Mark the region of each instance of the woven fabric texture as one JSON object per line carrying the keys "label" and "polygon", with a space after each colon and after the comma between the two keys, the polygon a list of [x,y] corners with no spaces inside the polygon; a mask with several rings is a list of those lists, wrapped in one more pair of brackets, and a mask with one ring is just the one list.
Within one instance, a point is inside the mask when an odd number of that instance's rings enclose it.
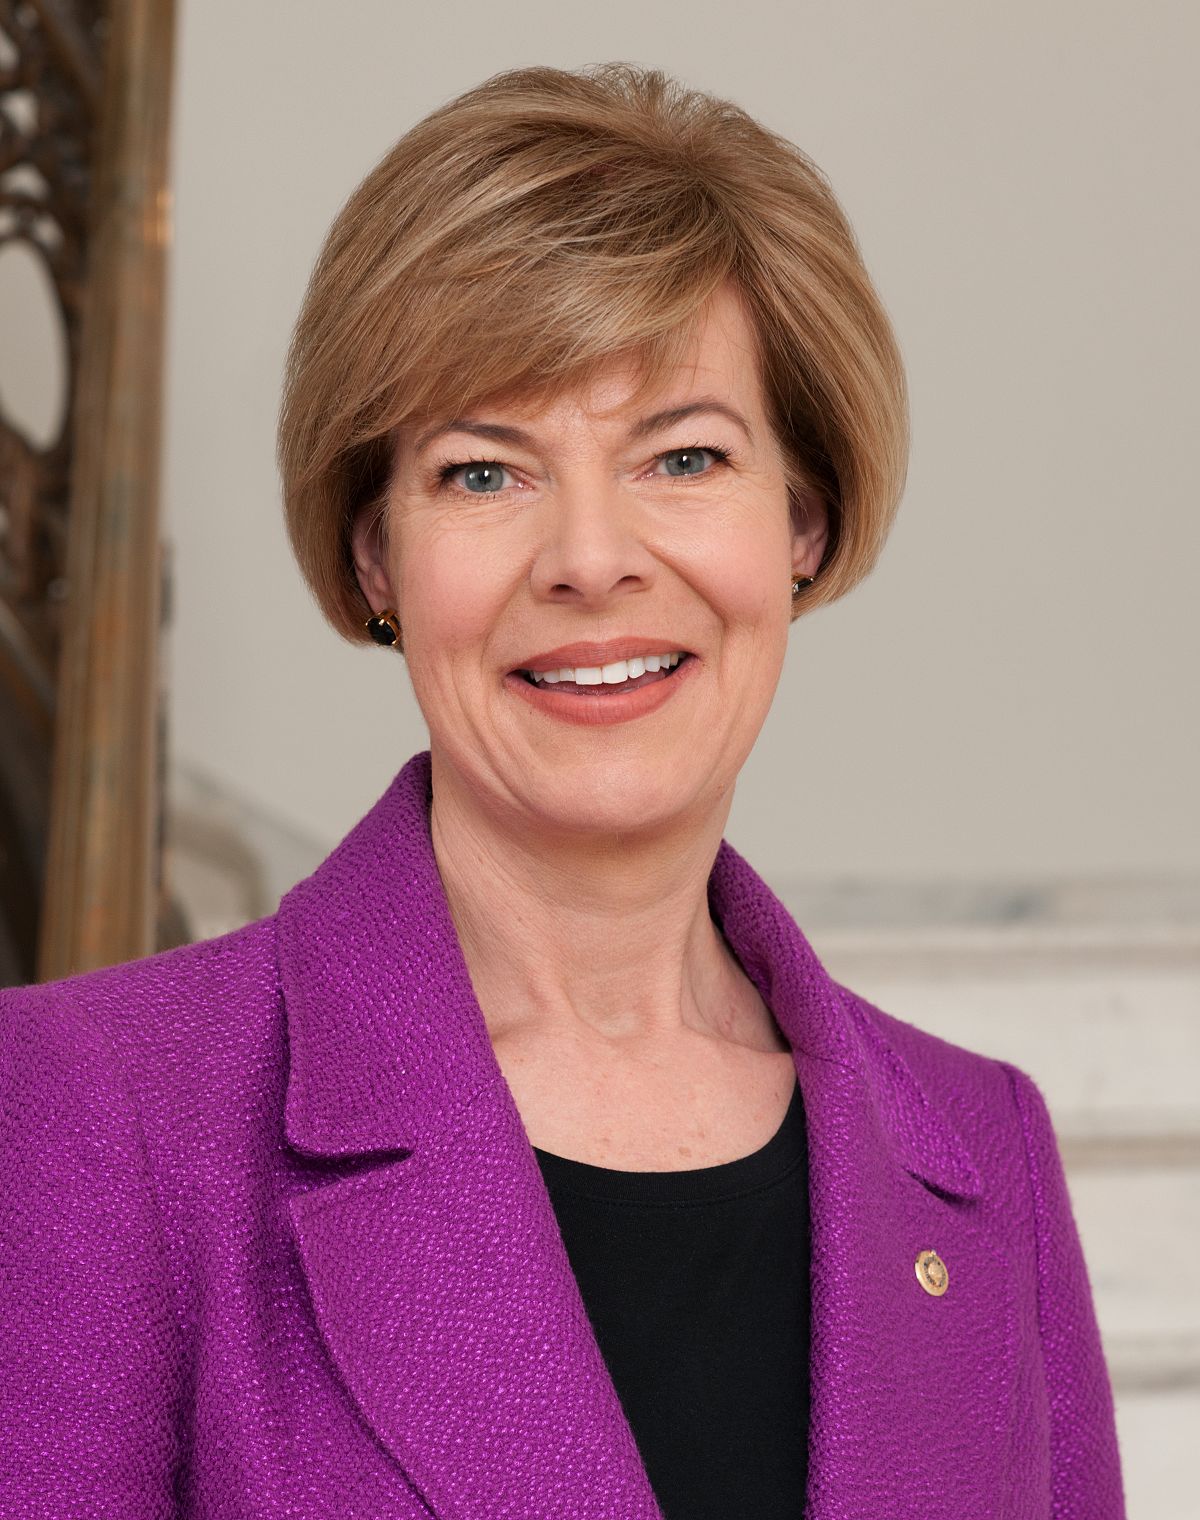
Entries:
{"label": "woven fabric texture", "polygon": [[[660,1520],[660,1512],[585,1312],[531,1145],[492,1049],[444,896],[429,835],[430,762],[422,750],[324,863],[285,897],[277,913],[222,937],[65,981],[0,993],[0,1515],[6,1520],[151,1520]],[[922,1512],[951,1520],[1116,1520],[1124,1514],[1111,1393],[1071,1206],[1045,1101],[1028,1075],[919,1032],[833,980],[777,897],[725,840],[709,876],[710,911],[792,1046],[809,1132],[813,1299],[808,1520],[888,1520]],[[914,1264],[924,1249],[940,1253],[950,1279],[941,1297],[923,1291]]]}

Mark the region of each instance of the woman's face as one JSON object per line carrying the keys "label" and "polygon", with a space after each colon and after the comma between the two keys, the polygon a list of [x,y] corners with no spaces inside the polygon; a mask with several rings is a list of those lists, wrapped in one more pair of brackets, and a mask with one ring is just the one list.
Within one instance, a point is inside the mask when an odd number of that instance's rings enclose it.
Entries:
{"label": "woman's face", "polygon": [[[363,514],[353,530],[358,577],[373,609],[397,608],[413,689],[428,725],[435,777],[449,773],[460,795],[526,829],[624,835],[701,817],[724,802],[762,726],[780,675],[789,633],[792,577],[817,571],[828,530],[824,508],[809,498],[802,533],[793,532],[782,459],[768,422],[758,377],[754,335],[735,290],[726,286],[698,320],[692,356],[665,390],[635,411],[627,404],[634,376],[615,364],[585,393],[564,394],[536,409],[489,403],[465,418],[435,419],[427,430],[411,429],[398,439],[386,537],[371,531]],[[638,663],[638,656],[684,655],[670,672]],[[528,671],[562,676],[532,684]]]}

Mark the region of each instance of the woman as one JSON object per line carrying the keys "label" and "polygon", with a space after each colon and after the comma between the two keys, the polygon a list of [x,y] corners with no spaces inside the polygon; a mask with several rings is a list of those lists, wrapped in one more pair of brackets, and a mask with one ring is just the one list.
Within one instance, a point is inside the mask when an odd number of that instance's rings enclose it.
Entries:
{"label": "woman", "polygon": [[730,105],[627,65],[572,73],[537,67],[499,75],[421,121],[375,168],[339,214],[311,279],[290,357],[279,444],[285,503],[298,561],[335,628],[402,653],[431,737],[343,844],[266,919],[209,942],[3,998],[3,1516],[605,1517],[1110,1517],[1123,1514],[1112,1405],[1083,1261],[1045,1102],[1026,1074],[921,1033],[833,981],[775,895],[722,837],[736,780],[771,705],[793,620],[849,591],[875,563],[904,483],[907,428],[903,372],[888,323],[830,187],[805,156]]}

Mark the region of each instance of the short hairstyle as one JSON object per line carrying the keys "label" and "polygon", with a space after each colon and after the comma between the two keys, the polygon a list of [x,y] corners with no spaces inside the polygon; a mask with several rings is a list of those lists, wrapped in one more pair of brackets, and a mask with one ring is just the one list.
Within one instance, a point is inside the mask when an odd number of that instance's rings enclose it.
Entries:
{"label": "short hairstyle", "polygon": [[685,86],[658,70],[615,61],[573,71],[541,66],[503,71],[433,111],[402,136],[350,196],[334,221],[313,269],[289,349],[279,424],[278,455],[288,533],[302,572],[330,623],[351,641],[367,640],[368,605],[356,580],[350,528],[359,508],[385,506],[396,428],[419,419],[464,415],[492,396],[547,397],[588,380],[613,358],[637,359],[635,400],[651,393],[684,361],[700,308],[727,279],[737,287],[757,336],[763,399],[784,460],[793,512],[807,487],[829,510],[830,532],[821,571],[798,605],[803,611],[842,596],[869,572],[883,546],[905,484],[909,444],[908,392],[897,343],[850,226],[821,170],[801,150],[732,103]]}

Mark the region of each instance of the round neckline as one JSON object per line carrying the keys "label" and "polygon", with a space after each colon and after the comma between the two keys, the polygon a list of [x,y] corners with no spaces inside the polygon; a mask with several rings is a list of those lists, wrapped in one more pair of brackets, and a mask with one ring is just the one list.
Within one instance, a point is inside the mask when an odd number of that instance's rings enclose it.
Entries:
{"label": "round neckline", "polygon": [[790,1172],[806,1154],[801,1090],[798,1080],[794,1083],[788,1108],[777,1130],[763,1145],[747,1155],[705,1167],[662,1171],[635,1171],[599,1166],[533,1147],[546,1184],[551,1191],[566,1191],[576,1195],[620,1201],[673,1204],[729,1198],[775,1183]]}

